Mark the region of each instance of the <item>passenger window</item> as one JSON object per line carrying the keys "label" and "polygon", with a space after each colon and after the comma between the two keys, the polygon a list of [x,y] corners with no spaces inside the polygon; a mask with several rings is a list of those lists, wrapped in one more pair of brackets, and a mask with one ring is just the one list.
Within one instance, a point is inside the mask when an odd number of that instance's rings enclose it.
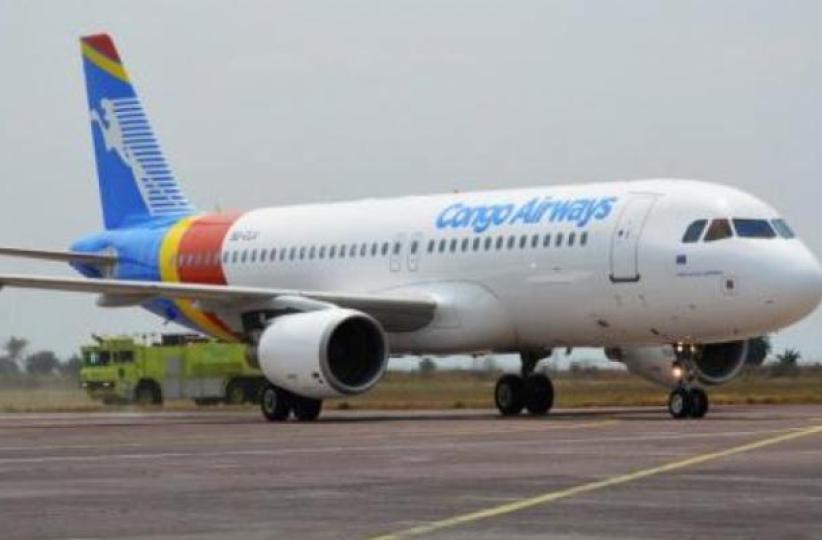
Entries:
{"label": "passenger window", "polygon": [[539,235],[536,235],[536,234],[532,236],[531,247],[534,248],[538,247],[539,241]]}
{"label": "passenger window", "polygon": [[340,245],[339,252],[339,257],[341,258],[345,258],[346,254],[346,246],[344,245]]}
{"label": "passenger window", "polygon": [[410,253],[412,254],[416,254],[418,249],[418,241],[414,240],[411,244],[410,249]]}
{"label": "passenger window", "polygon": [[475,237],[473,243],[473,251],[475,251],[479,250],[481,242],[481,240],[479,237]]}
{"label": "passenger window", "polygon": [[333,259],[336,255],[336,247],[337,246],[333,245],[329,248],[329,258]]}
{"label": "passenger window", "polygon": [[729,221],[726,219],[714,219],[711,223],[705,235],[704,240],[706,242],[714,241],[732,237],[733,233]]}
{"label": "passenger window", "polygon": [[269,255],[269,259],[273,262],[276,258],[277,251],[276,248],[271,248],[270,251]]}
{"label": "passenger window", "polygon": [[232,254],[231,259],[232,263],[237,263],[238,261],[239,255],[239,251],[235,250],[231,252],[233,253]]}
{"label": "passenger window", "polygon": [[373,257],[377,255],[378,251],[378,244],[375,242],[373,242],[371,248],[371,256]]}
{"label": "passenger window", "polygon": [[515,246],[516,242],[516,238],[513,236],[509,236],[507,243],[507,247],[508,249],[512,249]]}
{"label": "passenger window", "polygon": [[324,259],[325,257],[326,246],[324,245],[319,247],[318,255],[319,259]]}
{"label": "passenger window", "polygon": [[763,219],[748,219],[734,218],[732,221],[737,236],[748,238],[772,238],[776,237],[776,233],[769,222]]}
{"label": "passenger window", "polygon": [[587,244],[588,236],[588,232],[586,231],[580,234],[580,244],[581,246],[585,246]]}
{"label": "passenger window", "polygon": [[568,246],[570,247],[574,246],[576,234],[574,232],[570,232],[568,236]]}
{"label": "passenger window", "polygon": [[555,239],[555,245],[558,247],[562,246],[563,240],[563,233],[559,232],[561,233],[557,233]]}
{"label": "passenger window", "polygon": [[447,242],[445,239],[441,239],[439,243],[439,246],[438,251],[442,254],[445,250]]}
{"label": "passenger window", "polygon": [[313,260],[315,257],[316,251],[316,247],[312,245],[309,250],[309,254],[308,258]]}
{"label": "passenger window", "polygon": [[498,250],[502,249],[504,243],[504,239],[502,236],[498,236],[496,242],[496,249]]}
{"label": "passenger window", "polygon": [[546,233],[543,239],[543,247],[550,247],[551,241],[551,235]]}
{"label": "passenger window", "polygon": [[222,261],[224,263],[228,263],[230,254],[228,251],[224,251],[226,252],[223,252]]}
{"label": "passenger window", "polygon": [[704,229],[708,221],[704,219],[700,219],[693,222],[688,226],[683,236],[682,241],[684,243],[693,243],[698,241],[701,236]]}
{"label": "passenger window", "polygon": [[384,243],[383,243],[381,252],[383,256],[386,256],[388,253],[389,248],[389,244],[390,243],[386,242]]}
{"label": "passenger window", "polygon": [[457,247],[458,242],[457,239],[452,239],[450,243],[450,248],[449,248],[451,252],[455,252]]}
{"label": "passenger window", "polygon": [[241,261],[242,263],[246,263],[248,256],[248,250],[246,249],[244,249],[241,254]]}
{"label": "passenger window", "polygon": [[301,246],[299,252],[299,259],[302,260],[304,259],[306,253],[306,249],[305,246]]}
{"label": "passenger window", "polygon": [[265,262],[268,254],[268,251],[264,249],[260,250],[260,262],[263,263]]}
{"label": "passenger window", "polygon": [[526,247],[528,238],[527,239],[527,235],[522,235],[520,238],[519,244],[519,248],[521,249]]}
{"label": "passenger window", "polygon": [[394,245],[393,250],[393,254],[395,255],[399,255],[401,251],[401,243],[399,242],[395,242]]}
{"label": "passenger window", "polygon": [[360,252],[360,256],[364,257],[366,256],[368,251],[368,247],[366,243],[364,243],[361,245]]}
{"label": "passenger window", "polygon": [[491,247],[493,242],[493,239],[489,236],[490,237],[486,237],[484,243],[484,248],[486,251],[490,250]]}
{"label": "passenger window", "polygon": [[297,248],[292,246],[289,251],[289,260],[292,261],[294,260],[297,252]]}
{"label": "passenger window", "polygon": [[432,253],[434,251],[435,245],[436,244],[435,240],[431,239],[428,244],[427,251],[428,253]]}
{"label": "passenger window", "polygon": [[250,262],[252,263],[256,262],[257,253],[257,249],[252,249],[250,255]]}
{"label": "passenger window", "polygon": [[461,249],[464,253],[467,249],[469,244],[469,240],[468,238],[464,238],[462,241],[461,245]]}
{"label": "passenger window", "polygon": [[286,254],[286,248],[280,248],[280,260],[283,261],[285,260]]}
{"label": "passenger window", "polygon": [[352,258],[357,256],[357,246],[356,244],[352,244],[350,247],[349,252],[349,257],[353,257]]}

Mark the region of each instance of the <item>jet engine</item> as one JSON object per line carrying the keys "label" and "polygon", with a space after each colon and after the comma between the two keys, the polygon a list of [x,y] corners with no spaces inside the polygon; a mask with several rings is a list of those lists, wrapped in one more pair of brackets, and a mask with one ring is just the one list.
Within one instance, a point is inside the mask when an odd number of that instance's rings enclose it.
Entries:
{"label": "jet engine", "polygon": [[349,309],[331,308],[315,311],[284,315],[274,318],[261,334],[257,350],[259,365],[268,380],[278,386],[302,396],[317,399],[346,395],[360,394],[370,389],[380,380],[386,370],[388,359],[388,347],[386,335],[378,322],[364,313]]}
{"label": "jet engine", "polygon": [[[748,341],[733,341],[730,342],[700,345],[695,348],[692,358],[692,364],[697,381],[705,385],[718,385],[728,382],[736,376],[745,364],[748,348]],[[675,387],[680,380],[674,372],[673,366],[676,359],[676,354],[673,346],[607,349],[606,354],[610,359],[624,363],[630,372],[652,382],[668,387]]]}

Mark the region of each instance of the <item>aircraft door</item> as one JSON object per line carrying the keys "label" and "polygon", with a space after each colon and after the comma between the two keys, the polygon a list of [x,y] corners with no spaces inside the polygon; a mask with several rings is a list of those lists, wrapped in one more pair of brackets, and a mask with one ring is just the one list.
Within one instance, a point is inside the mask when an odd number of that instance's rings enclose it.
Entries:
{"label": "aircraft door", "polygon": [[638,257],[640,237],[647,218],[657,198],[655,194],[632,194],[621,212],[612,237],[610,260],[610,280],[615,283],[637,282],[641,279]]}
{"label": "aircraft door", "polygon": [[390,247],[390,268],[391,272],[398,272],[401,270],[403,257],[403,253],[406,237],[406,233],[398,233],[395,237]]}
{"label": "aircraft door", "polygon": [[418,232],[411,235],[410,241],[408,249],[407,264],[408,270],[411,272],[417,272],[419,265],[419,258],[422,251],[422,233]]}

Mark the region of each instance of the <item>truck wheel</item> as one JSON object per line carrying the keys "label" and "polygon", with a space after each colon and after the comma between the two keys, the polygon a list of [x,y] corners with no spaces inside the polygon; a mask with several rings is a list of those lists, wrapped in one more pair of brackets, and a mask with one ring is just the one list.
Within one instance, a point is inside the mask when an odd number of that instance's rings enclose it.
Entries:
{"label": "truck wheel", "polygon": [[162,405],[162,394],[158,386],[154,383],[150,381],[144,381],[139,384],[135,390],[135,401],[139,406]]}
{"label": "truck wheel", "polygon": [[245,385],[239,380],[232,380],[227,386],[225,394],[225,403],[231,405],[238,405],[244,403],[247,399]]}
{"label": "truck wheel", "polygon": [[300,421],[313,421],[317,419],[321,411],[323,401],[299,396],[294,396],[293,407],[294,416]]}

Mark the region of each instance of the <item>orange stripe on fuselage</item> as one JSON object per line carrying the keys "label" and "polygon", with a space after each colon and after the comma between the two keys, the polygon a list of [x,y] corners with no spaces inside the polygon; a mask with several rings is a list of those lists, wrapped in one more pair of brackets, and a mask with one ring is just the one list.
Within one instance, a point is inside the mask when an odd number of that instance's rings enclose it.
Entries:
{"label": "orange stripe on fuselage", "polygon": [[227,284],[220,260],[222,245],[224,239],[230,228],[239,217],[241,213],[206,214],[194,220],[183,234],[178,249],[178,262],[181,256],[187,264],[178,267],[180,281],[223,285]]}
{"label": "orange stripe on fuselage", "polygon": [[[185,218],[173,225],[164,238],[160,251],[160,273],[163,281],[226,284],[220,257],[222,241],[230,227],[240,214],[211,214]],[[206,333],[227,341],[238,341],[239,337],[232,332],[216,315],[196,308],[193,302],[188,300],[178,300],[174,302],[187,317]]]}

